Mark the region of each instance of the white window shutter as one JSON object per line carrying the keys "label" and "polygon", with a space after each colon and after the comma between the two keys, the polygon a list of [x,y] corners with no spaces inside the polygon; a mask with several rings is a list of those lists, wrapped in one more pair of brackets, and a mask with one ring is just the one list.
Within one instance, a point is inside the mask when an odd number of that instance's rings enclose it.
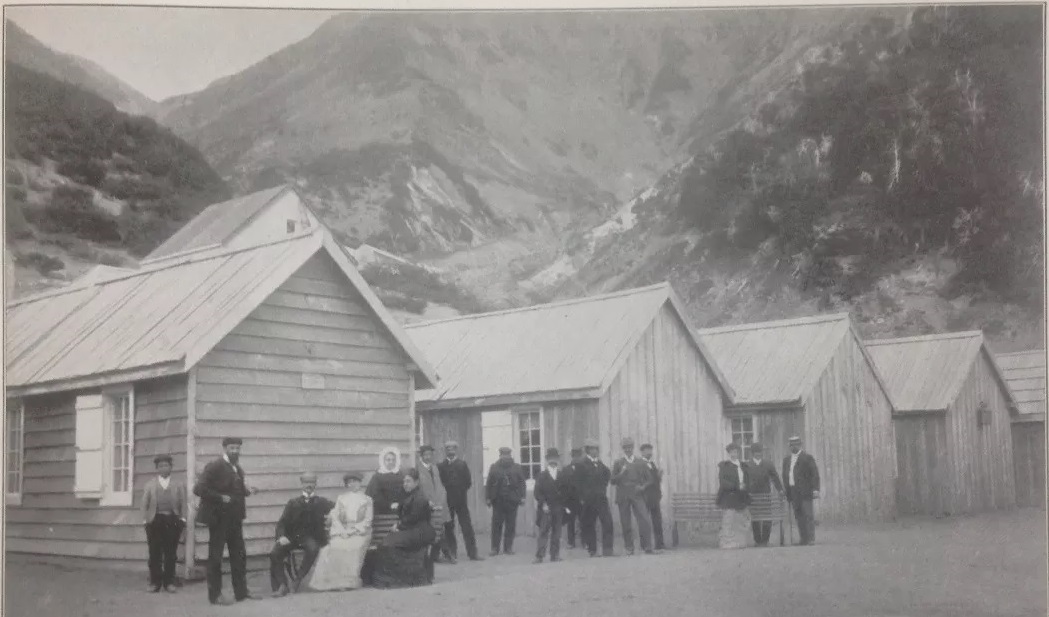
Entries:
{"label": "white window shutter", "polygon": [[103,455],[105,422],[103,400],[100,395],[78,396],[76,400],[75,444],[75,470],[74,493],[78,498],[100,498],[103,488]]}

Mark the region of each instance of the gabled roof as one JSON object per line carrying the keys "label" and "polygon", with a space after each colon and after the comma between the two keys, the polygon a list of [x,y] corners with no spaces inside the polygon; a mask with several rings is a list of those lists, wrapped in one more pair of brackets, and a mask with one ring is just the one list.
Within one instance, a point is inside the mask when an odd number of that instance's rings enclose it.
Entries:
{"label": "gabled roof", "polygon": [[696,332],[736,393],[735,406],[800,405],[804,397],[815,385],[846,337],[853,335],[862,351],[862,344],[854,331],[848,313],[808,317],[703,329]]}
{"label": "gabled roof", "polygon": [[868,340],[865,344],[888,388],[896,412],[913,412],[946,411],[957,398],[974,364],[982,354],[986,357],[1010,404],[1014,405],[1003,376],[993,357],[987,349],[981,330],[900,338]]}
{"label": "gabled roof", "polygon": [[[706,353],[685,322],[680,304],[668,283],[575,300],[407,325],[406,330],[432,361],[442,377],[438,389],[419,393],[417,400],[430,408],[496,404],[504,400],[557,400],[569,398],[599,398],[609,386],[661,308],[669,302],[682,321],[683,328],[706,360]],[[727,398],[731,398],[731,389],[707,359]]]}
{"label": "gabled roof", "polygon": [[283,185],[222,202],[210,205],[149,254],[143,261],[146,262],[223,244],[227,241],[268,206],[293,188]]}
{"label": "gabled roof", "polygon": [[1017,404],[1017,410],[1021,419],[1044,419],[1046,412],[1046,350],[1032,350],[1019,352],[996,354],[995,357],[1011,392]]}
{"label": "gabled roof", "polygon": [[279,241],[237,250],[210,251],[146,266],[134,271],[19,300],[6,306],[6,374],[8,395],[30,394],[133,381],[152,377],[186,372],[319,250],[328,253],[414,365],[420,387],[430,387],[437,379],[429,364],[363,280],[326,229],[320,228]]}

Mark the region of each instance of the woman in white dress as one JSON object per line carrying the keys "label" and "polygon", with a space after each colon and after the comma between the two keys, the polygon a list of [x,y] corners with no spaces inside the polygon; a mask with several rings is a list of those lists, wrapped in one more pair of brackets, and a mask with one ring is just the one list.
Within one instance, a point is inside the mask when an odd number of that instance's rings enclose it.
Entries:
{"label": "woman in white dress", "polygon": [[322,591],[355,589],[363,586],[360,573],[371,539],[373,512],[373,500],[362,491],[362,474],[354,472],[344,475],[344,484],[350,491],[338,497],[331,514],[330,543],[322,549],[317,559],[309,585],[311,589]]}

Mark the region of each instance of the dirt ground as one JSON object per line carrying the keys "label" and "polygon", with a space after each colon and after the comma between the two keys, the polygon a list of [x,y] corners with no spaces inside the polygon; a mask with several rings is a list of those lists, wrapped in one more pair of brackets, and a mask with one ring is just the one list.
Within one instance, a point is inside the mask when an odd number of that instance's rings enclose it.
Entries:
{"label": "dirt ground", "polygon": [[[210,607],[203,583],[190,583],[176,595],[149,594],[141,574],[43,565],[15,556],[6,563],[5,614],[14,617],[104,617],[267,616],[420,615],[526,617],[565,614],[608,617],[692,615],[746,617],[885,617],[1046,616],[1046,528],[1043,510],[1023,510],[944,520],[916,519],[892,524],[819,528],[817,546],[735,550],[679,548],[661,555],[589,559],[583,550],[567,551],[564,563],[532,565],[533,538],[518,538],[517,555],[490,558],[483,562],[436,566],[438,582],[431,587],[394,591],[369,589],[331,593],[304,593],[278,600],[249,601],[230,607]],[[268,596],[268,579],[264,573],[252,573],[249,583],[254,594]]]}

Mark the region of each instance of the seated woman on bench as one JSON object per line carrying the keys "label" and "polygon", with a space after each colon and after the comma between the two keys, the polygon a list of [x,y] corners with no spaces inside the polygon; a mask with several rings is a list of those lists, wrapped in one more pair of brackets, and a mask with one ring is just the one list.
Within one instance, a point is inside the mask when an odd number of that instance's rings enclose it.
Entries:
{"label": "seated woman on bench", "polygon": [[433,582],[433,565],[430,561],[430,546],[434,543],[436,535],[431,519],[432,512],[430,502],[419,489],[418,470],[412,469],[406,472],[403,481],[404,499],[399,505],[399,520],[377,549],[376,564],[373,583],[376,587],[393,588],[425,585]]}
{"label": "seated woman on bench", "polygon": [[309,585],[311,589],[322,591],[356,589],[362,586],[361,569],[372,537],[373,503],[371,498],[364,494],[362,487],[363,475],[357,472],[351,472],[344,475],[343,482],[348,491],[337,498],[335,506],[331,513],[331,526],[329,534],[329,544],[320,551]]}

